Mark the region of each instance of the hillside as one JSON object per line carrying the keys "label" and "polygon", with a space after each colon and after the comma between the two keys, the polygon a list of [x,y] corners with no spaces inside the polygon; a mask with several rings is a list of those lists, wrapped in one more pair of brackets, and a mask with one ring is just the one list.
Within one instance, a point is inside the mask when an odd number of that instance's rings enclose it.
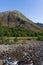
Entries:
{"label": "hillside", "polygon": [[0,12],[0,24],[3,26],[14,27],[18,28],[21,27],[29,30],[38,32],[39,31],[43,31],[43,29],[34,23],[29,19],[24,16],[23,14],[18,11],[14,10],[16,11],[12,11]]}
{"label": "hillside", "polygon": [[37,25],[43,28],[43,24],[41,23],[36,23]]}

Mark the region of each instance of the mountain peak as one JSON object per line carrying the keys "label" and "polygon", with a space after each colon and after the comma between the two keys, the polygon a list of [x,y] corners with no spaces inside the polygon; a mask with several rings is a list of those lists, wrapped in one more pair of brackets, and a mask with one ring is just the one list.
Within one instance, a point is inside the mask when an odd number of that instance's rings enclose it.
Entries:
{"label": "mountain peak", "polygon": [[[0,15],[0,21],[2,24],[2,26],[8,26],[9,24],[9,27],[21,27],[25,28],[29,30],[35,31],[39,31],[42,30],[41,27],[38,26],[29,19],[25,17],[22,13],[16,10],[12,10],[14,11],[9,11],[1,12]],[[8,19],[9,19],[9,20],[8,21]]]}

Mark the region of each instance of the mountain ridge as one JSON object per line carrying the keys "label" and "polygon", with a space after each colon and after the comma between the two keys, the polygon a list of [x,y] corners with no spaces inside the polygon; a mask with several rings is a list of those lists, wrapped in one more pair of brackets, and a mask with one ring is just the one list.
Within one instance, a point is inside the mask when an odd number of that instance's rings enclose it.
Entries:
{"label": "mountain ridge", "polygon": [[36,23],[37,25],[43,28],[43,23]]}
{"label": "mountain ridge", "polygon": [[0,21],[2,25],[3,26],[16,27],[21,27],[34,31],[38,32],[36,31],[43,31],[43,29],[39,26],[34,23],[32,23],[34,22],[29,19],[25,17],[27,16],[25,16],[20,12],[16,10],[12,11],[0,12]]}

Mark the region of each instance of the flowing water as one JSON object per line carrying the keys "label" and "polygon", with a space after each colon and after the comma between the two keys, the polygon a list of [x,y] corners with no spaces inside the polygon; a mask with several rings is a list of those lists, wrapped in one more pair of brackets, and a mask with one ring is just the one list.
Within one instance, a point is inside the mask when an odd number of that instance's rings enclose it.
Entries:
{"label": "flowing water", "polygon": [[[33,62],[29,63],[27,63],[24,61],[20,61],[16,59],[11,59],[11,57],[8,57],[4,56],[4,58],[0,60],[0,65],[33,65]],[[26,52],[25,55],[27,55]]]}

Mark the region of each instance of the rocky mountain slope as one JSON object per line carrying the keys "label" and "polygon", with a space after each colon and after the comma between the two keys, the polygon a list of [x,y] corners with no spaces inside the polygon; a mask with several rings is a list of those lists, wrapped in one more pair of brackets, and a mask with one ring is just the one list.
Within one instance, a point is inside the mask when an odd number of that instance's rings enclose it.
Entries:
{"label": "rocky mountain slope", "polygon": [[43,28],[43,24],[41,23],[36,23],[37,25]]}
{"label": "rocky mountain slope", "polygon": [[16,11],[12,11],[0,12],[0,24],[3,26],[15,27],[19,28],[17,27],[22,27],[30,30],[38,32],[36,31],[43,31],[43,29],[34,23],[29,19],[24,16],[23,14],[18,11],[14,10]]}

